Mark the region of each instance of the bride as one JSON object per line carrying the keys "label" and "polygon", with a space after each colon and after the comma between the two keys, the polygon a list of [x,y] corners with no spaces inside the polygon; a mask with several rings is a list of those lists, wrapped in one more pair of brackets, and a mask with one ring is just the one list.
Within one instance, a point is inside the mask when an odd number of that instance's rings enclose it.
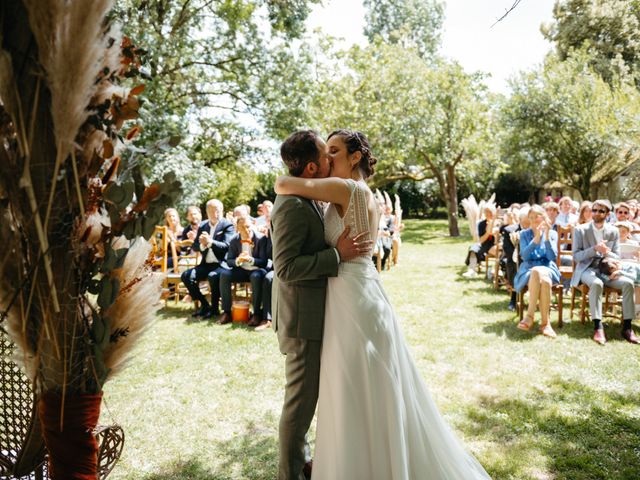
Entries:
{"label": "bride", "polygon": [[[338,276],[329,279],[328,283],[321,363],[316,445],[312,480],[378,479],[387,480],[486,479],[490,478],[478,461],[466,452],[439,412],[411,357],[394,313],[369,254],[340,264]],[[333,246],[347,225],[354,234],[369,232],[369,240],[376,240],[379,215],[375,200],[364,180],[372,174],[376,160],[372,153],[367,139],[362,133],[339,129],[329,135],[327,145],[331,168],[331,177],[323,179],[309,179],[284,176],[276,181],[276,193],[297,195],[330,203],[325,215],[325,241]]]}

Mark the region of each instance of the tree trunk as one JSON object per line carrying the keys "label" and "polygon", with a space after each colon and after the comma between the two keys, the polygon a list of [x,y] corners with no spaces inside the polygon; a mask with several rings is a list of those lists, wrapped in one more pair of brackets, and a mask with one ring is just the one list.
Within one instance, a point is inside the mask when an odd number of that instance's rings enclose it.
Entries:
{"label": "tree trunk", "polygon": [[448,216],[449,233],[451,237],[456,237],[460,236],[458,221],[458,208],[457,183],[455,173],[455,166],[452,164],[446,164],[446,192]]}

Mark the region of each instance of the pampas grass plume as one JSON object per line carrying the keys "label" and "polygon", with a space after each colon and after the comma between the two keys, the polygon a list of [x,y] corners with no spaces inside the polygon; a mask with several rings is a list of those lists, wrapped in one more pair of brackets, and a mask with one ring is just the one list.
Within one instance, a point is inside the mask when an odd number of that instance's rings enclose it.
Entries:
{"label": "pampas grass plume", "polygon": [[70,153],[79,129],[88,117],[87,107],[97,88],[95,81],[103,62],[108,39],[104,34],[103,20],[112,6],[113,0],[23,0],[29,14],[30,24],[38,45],[40,60],[47,73],[47,79],[51,95],[51,109],[56,140],[59,150],[58,155],[63,159]]}
{"label": "pampas grass plume", "polygon": [[126,336],[119,337],[116,341],[111,343],[104,353],[105,366],[110,369],[108,379],[122,370],[130,359],[131,350],[139,338],[153,322],[156,312],[162,305],[160,299],[162,285],[164,278],[162,274],[152,272],[146,262],[151,250],[151,245],[140,237],[131,245],[122,268],[117,274],[120,281],[121,291],[113,305],[104,312],[104,316],[110,319],[110,329],[112,334],[118,331],[127,331]]}

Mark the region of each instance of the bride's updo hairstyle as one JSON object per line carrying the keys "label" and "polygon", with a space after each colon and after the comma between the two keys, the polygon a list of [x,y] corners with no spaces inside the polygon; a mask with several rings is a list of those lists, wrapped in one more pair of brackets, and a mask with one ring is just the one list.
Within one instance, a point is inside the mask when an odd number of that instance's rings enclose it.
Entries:
{"label": "bride's updo hairstyle", "polygon": [[362,156],[358,166],[361,171],[364,178],[366,179],[374,174],[374,166],[377,162],[377,160],[373,155],[368,140],[364,134],[360,132],[343,129],[332,131],[327,140],[331,139],[334,136],[340,136],[345,144],[347,149],[348,154],[352,154],[357,151],[360,151]]}

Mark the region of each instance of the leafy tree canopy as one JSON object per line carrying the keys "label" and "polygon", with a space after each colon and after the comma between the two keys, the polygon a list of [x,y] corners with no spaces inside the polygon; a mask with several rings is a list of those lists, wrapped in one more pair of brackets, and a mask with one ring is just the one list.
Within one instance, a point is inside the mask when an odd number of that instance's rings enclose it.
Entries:
{"label": "leafy tree canopy", "polygon": [[506,131],[505,155],[517,152],[524,168],[532,172],[546,172],[547,178],[560,180],[578,190],[584,198],[589,198],[599,185],[604,185],[635,165],[639,157],[639,131],[637,119],[640,114],[640,93],[630,84],[618,84],[612,89],[588,64],[583,55],[568,57],[564,62],[550,56],[542,69],[520,75],[512,84],[513,92],[502,111]]}
{"label": "leafy tree canopy", "polygon": [[546,38],[555,43],[558,56],[562,60],[566,60],[574,51],[585,50],[590,56],[589,65],[610,84],[620,77],[631,76],[635,79],[637,85],[640,85],[640,0],[558,0],[554,8],[554,21],[542,27],[542,31]]}
{"label": "leafy tree canopy", "polygon": [[434,55],[440,43],[440,37],[444,14],[444,3],[438,0],[364,0],[364,5],[366,9],[366,21],[365,34],[372,43],[378,35],[387,43],[398,44],[406,48],[415,48],[423,58]]}
{"label": "leafy tree canopy", "polygon": [[[141,111],[145,136],[150,139],[178,135],[186,138],[176,152],[183,167],[192,172],[203,167],[210,169],[202,175],[214,181],[210,188],[202,191],[197,183],[186,187],[200,190],[203,202],[212,190],[228,205],[239,196],[224,193],[254,188],[251,181],[240,187],[243,176],[228,174],[247,160],[256,157],[260,125],[265,123],[277,130],[278,118],[266,121],[270,114],[266,85],[277,72],[277,82],[286,83],[289,77],[278,71],[278,65],[286,61],[290,51],[281,46],[302,35],[310,6],[320,0],[244,0],[231,2],[226,0],[118,0],[114,14],[123,20],[125,33],[147,51],[146,58],[149,80],[144,94],[148,100]],[[238,183],[237,187],[230,187],[233,182]],[[252,169],[251,162],[245,169]]]}

